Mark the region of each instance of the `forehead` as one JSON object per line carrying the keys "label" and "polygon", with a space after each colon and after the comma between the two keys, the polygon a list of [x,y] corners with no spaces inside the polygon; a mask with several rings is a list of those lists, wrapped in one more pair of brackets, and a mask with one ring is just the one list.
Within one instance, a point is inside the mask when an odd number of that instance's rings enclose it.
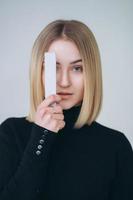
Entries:
{"label": "forehead", "polygon": [[64,60],[70,61],[70,62],[75,60],[77,59],[81,59],[81,57],[78,49],[75,43],[69,40],[59,39],[57,40],[54,41],[54,43],[53,41],[49,47],[48,52],[55,52],[57,60],[66,61]]}

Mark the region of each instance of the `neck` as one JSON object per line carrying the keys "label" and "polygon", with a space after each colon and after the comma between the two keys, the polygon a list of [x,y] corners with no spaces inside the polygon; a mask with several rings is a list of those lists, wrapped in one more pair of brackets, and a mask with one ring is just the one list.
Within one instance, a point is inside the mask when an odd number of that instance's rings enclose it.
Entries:
{"label": "neck", "polygon": [[75,106],[67,110],[63,110],[64,118],[64,122],[65,120],[66,126],[64,127],[69,128],[73,128],[76,121],[79,115],[81,107],[81,105],[77,105],[79,106]]}

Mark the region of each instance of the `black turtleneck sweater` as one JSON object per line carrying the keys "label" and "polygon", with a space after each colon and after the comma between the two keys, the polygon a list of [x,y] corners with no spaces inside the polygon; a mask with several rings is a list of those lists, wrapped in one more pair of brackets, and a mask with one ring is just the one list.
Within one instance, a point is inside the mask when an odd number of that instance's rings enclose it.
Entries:
{"label": "black turtleneck sweater", "polygon": [[57,133],[45,129],[33,123],[29,122],[24,118],[9,118],[2,123],[0,127],[0,200],[71,200],[133,200],[133,153],[131,145],[124,134],[106,127],[94,121],[90,126],[86,125],[79,129],[73,129],[74,123],[79,113],[80,107],[74,107],[74,108],[64,111],[66,126]]}

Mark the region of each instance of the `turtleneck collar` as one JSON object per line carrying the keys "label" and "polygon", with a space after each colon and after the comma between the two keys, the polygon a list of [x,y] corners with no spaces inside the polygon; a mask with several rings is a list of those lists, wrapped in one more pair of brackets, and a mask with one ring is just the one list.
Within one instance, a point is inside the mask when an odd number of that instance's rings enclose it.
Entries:
{"label": "turtleneck collar", "polygon": [[81,107],[81,105],[77,106],[75,106],[69,109],[65,110],[63,110],[64,118],[65,124],[66,122],[65,128],[73,128],[76,121],[79,115]]}

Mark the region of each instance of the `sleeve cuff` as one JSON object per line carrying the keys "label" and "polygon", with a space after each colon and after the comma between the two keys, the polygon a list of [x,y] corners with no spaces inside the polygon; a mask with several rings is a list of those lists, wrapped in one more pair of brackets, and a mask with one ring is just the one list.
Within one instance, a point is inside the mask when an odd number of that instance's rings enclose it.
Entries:
{"label": "sleeve cuff", "polygon": [[27,152],[33,155],[33,158],[38,159],[44,158],[46,159],[47,155],[48,157],[49,152],[51,149],[52,145],[54,142],[56,138],[56,134],[58,133],[53,132],[38,125],[34,123],[33,122],[33,126],[32,127],[30,139],[26,149],[26,153]]}

